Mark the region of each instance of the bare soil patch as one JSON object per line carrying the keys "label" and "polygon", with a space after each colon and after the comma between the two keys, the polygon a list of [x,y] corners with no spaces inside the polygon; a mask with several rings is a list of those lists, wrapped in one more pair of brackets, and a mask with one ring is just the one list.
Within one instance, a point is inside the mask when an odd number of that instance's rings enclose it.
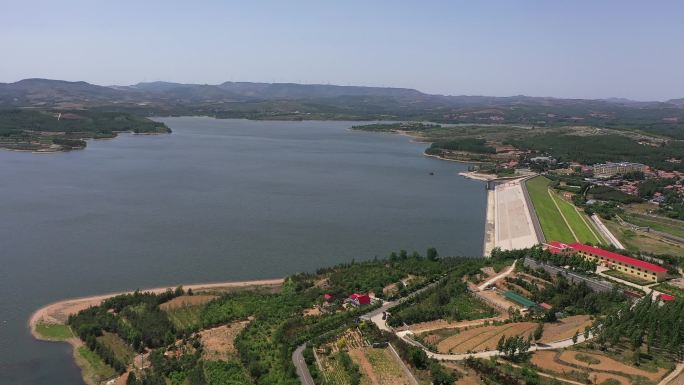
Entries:
{"label": "bare soil patch", "polygon": [[320,308],[316,307],[313,308],[305,309],[303,313],[304,313],[305,316],[319,316],[321,315],[321,311]]}
{"label": "bare soil patch", "polygon": [[577,330],[581,335],[584,331],[585,327],[590,326],[593,322],[588,315],[577,315],[561,319],[559,322],[553,323],[544,323],[544,331],[541,342],[546,343],[572,338]]}
{"label": "bare soil patch", "polygon": [[362,382],[363,385],[368,384],[376,385],[380,385],[380,381],[376,376],[373,370],[372,366],[365,355],[362,349],[354,349],[348,352],[353,361],[357,363],[359,366],[363,375]]}
{"label": "bare soil patch", "polygon": [[240,321],[199,332],[204,349],[203,357],[208,360],[229,360],[235,352],[234,342],[236,337],[247,325],[251,321]]}
{"label": "bare soil patch", "polygon": [[503,309],[507,309],[511,307],[518,310],[523,310],[520,306],[512,302],[507,300],[497,292],[493,290],[485,290],[478,293],[481,297],[483,297],[488,303],[492,303],[497,306]]}
{"label": "bare soil patch", "polygon": [[530,360],[530,362],[538,367],[543,370],[548,371],[555,373],[561,374],[565,374],[573,372],[579,372],[579,370],[575,368],[559,363],[555,361],[556,351],[538,351],[533,354]]}
{"label": "bare soil patch", "polygon": [[[652,381],[658,381],[667,373],[667,369],[660,369],[656,372],[650,372],[630,366],[601,354],[584,352],[580,352],[569,350],[567,351],[563,351],[558,358],[563,362],[568,363],[582,367],[602,371],[610,371],[622,373],[633,376],[642,376],[647,378]],[[583,354],[599,361],[599,363],[590,365],[586,362],[580,360],[575,357],[579,354]]]}
{"label": "bare soil patch", "polygon": [[629,380],[621,376],[616,375],[608,373],[600,372],[591,372],[589,379],[594,383],[598,384],[602,384],[607,381],[612,379],[618,381],[622,385],[630,385],[631,383]]}

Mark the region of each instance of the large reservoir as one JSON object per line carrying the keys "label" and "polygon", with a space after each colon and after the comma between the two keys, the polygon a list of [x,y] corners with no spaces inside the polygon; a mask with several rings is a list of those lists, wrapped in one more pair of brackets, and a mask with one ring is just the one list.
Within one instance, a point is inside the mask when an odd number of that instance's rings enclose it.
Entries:
{"label": "large reservoir", "polygon": [[191,283],[277,277],[348,261],[387,256],[393,250],[423,251],[435,246],[441,255],[482,255],[486,197],[483,184],[457,176],[467,165],[423,157],[424,144],[415,143],[405,136],[351,131],[352,122],[273,122],[184,117],[162,119],[174,134],[145,136],[122,135],[113,140],[89,142],[86,150],[45,155],[0,150],[0,343],[0,384],[45,385],[73,385],[82,383],[68,345],[35,341],[28,333],[26,322],[34,309],[60,299],[139,288]]}

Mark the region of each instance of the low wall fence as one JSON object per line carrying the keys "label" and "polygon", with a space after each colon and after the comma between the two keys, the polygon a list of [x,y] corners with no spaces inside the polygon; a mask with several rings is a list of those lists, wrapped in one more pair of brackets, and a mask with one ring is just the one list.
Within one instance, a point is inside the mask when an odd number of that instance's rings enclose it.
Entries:
{"label": "low wall fence", "polygon": [[540,262],[528,257],[526,257],[523,262],[524,266],[536,269],[541,268],[553,276],[562,275],[570,281],[576,284],[584,282],[593,290],[597,292],[610,292],[614,289],[614,285],[604,281],[600,281],[576,274],[566,269]]}

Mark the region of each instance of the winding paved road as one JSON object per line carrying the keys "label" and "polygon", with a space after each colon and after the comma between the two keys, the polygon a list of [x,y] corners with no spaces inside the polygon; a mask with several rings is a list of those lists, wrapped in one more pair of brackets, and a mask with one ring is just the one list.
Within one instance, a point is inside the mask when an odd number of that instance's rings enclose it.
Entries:
{"label": "winding paved road", "polygon": [[303,356],[303,352],[306,347],[306,343],[301,345],[293,352],[292,359],[294,366],[295,364],[296,371],[302,385],[315,385],[314,381],[311,375]]}

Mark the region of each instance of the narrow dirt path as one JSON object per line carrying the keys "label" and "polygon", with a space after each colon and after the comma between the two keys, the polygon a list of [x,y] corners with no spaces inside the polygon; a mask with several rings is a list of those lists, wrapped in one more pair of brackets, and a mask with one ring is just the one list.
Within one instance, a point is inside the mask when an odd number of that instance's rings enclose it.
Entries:
{"label": "narrow dirt path", "polygon": [[370,382],[374,385],[381,385],[379,380],[374,372],[371,364],[362,349],[354,349],[349,352],[350,356],[356,360],[361,368],[363,373],[369,378]]}

